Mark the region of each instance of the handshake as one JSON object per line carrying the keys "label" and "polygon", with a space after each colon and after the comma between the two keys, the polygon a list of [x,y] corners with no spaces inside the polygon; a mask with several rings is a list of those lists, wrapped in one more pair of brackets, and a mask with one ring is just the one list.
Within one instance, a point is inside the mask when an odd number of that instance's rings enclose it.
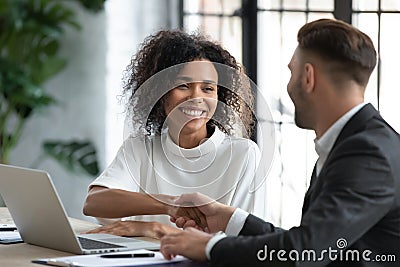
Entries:
{"label": "handshake", "polygon": [[155,221],[151,222],[127,220],[118,220],[111,223],[86,232],[87,234],[98,233],[103,233],[124,236],[144,236],[157,239],[161,239],[161,251],[166,259],[171,259],[176,255],[182,255],[195,260],[207,260],[205,252],[205,248],[213,233],[220,231],[225,231],[226,228],[235,208],[224,205],[206,196],[199,193],[192,193],[179,196],[159,195],[143,195],[144,201],[138,203],[153,202],[153,209],[144,207],[146,205],[140,205],[147,213],[134,214],[134,215],[157,214],[164,214],[170,216],[170,221],[183,230]]}
{"label": "handshake", "polygon": [[182,228],[192,227],[207,233],[215,233],[219,231],[224,231],[235,208],[222,204],[200,193],[192,193],[188,194],[184,194],[175,198],[174,203],[171,207],[170,216],[170,221],[176,224],[177,227]]}
{"label": "handshake", "polygon": [[227,206],[199,193],[191,193],[189,194],[184,194],[176,198],[175,202],[176,206],[174,207],[175,211],[170,217],[171,222],[175,223],[177,227],[184,228],[184,231],[179,231],[164,235],[161,239],[161,252],[166,259],[171,259],[179,254],[194,260],[206,262],[207,258],[205,250],[208,242],[212,237],[211,233],[215,233],[219,231],[225,231],[229,221],[235,209],[234,207]]}

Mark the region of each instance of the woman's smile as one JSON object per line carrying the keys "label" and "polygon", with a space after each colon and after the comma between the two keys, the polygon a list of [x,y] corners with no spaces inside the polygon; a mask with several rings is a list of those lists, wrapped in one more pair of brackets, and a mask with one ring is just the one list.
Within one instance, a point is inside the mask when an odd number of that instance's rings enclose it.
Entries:
{"label": "woman's smile", "polygon": [[197,108],[185,107],[181,107],[177,109],[181,111],[181,112],[187,116],[192,119],[203,118],[207,117],[208,112],[206,110]]}

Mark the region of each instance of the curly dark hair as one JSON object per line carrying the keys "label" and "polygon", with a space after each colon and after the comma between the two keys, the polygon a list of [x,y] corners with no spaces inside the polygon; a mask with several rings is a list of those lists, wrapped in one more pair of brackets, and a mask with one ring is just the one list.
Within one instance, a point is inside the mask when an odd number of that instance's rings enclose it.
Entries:
{"label": "curly dark hair", "polygon": [[[156,85],[148,85],[148,81],[159,72],[179,64],[201,59],[206,59],[213,63],[216,68],[219,77],[229,81],[228,89],[218,84],[218,100],[225,104],[218,105],[215,113],[207,124],[209,126],[216,126],[229,135],[234,135],[239,127],[240,135],[250,139],[254,126],[253,104],[254,100],[249,81],[242,68],[236,61],[234,57],[218,43],[210,40],[200,33],[189,34],[179,30],[162,30],[149,36],[145,39],[136,55],[134,55],[126,69],[123,87],[123,93],[128,99],[127,108],[133,124],[138,129],[145,135],[160,135],[166,116],[164,109],[165,95],[158,99],[156,98],[160,93]],[[157,101],[149,113],[144,112],[155,99]],[[234,71],[222,70],[215,65],[226,66]],[[144,92],[138,92],[141,85],[146,87]]]}

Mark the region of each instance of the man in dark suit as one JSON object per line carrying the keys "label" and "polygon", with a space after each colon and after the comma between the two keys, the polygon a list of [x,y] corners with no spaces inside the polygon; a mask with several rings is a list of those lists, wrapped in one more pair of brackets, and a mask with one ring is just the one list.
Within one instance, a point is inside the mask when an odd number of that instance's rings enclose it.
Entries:
{"label": "man in dark suit", "polygon": [[[182,195],[180,202],[193,202],[207,219],[207,231],[203,232],[187,226],[197,226],[194,220],[186,218],[175,218],[177,225],[186,228],[181,233],[165,236],[161,241],[161,252],[168,259],[178,254],[200,261],[210,260],[213,265],[224,266],[400,266],[400,136],[382,118],[372,105],[364,103],[364,93],[370,76],[376,64],[376,53],[372,42],[369,37],[349,24],[332,19],[323,19],[305,24],[298,32],[298,45],[288,66],[292,75],[286,89],[295,106],[295,122],[299,127],[314,130],[316,134],[315,146],[319,157],[314,169],[310,186],[305,196],[300,226],[283,230],[244,211],[223,205],[198,194]],[[218,231],[226,232],[210,235]]]}

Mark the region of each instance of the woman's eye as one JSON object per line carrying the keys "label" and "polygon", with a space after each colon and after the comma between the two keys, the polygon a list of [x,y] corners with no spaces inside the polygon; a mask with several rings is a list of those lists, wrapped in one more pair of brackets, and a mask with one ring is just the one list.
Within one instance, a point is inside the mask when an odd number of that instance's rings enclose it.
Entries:
{"label": "woman's eye", "polygon": [[215,91],[215,88],[213,87],[205,87],[203,90],[210,92]]}
{"label": "woman's eye", "polygon": [[177,87],[178,88],[183,89],[187,89],[190,87],[186,84],[182,84]]}

